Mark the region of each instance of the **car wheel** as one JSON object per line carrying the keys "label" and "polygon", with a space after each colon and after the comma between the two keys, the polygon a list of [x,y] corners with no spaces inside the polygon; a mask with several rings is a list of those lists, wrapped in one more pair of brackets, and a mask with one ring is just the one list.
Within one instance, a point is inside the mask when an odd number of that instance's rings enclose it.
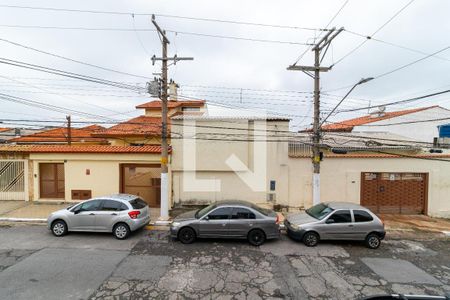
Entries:
{"label": "car wheel", "polygon": [[190,244],[194,242],[196,238],[196,236],[195,232],[192,228],[186,227],[180,230],[178,234],[178,239],[184,244]]}
{"label": "car wheel", "polygon": [[305,245],[309,247],[313,247],[317,245],[318,244],[320,239],[318,234],[314,232],[308,232],[306,233],[305,233],[302,240]]}
{"label": "car wheel", "polygon": [[381,244],[381,240],[379,236],[376,234],[372,233],[367,236],[365,242],[367,247],[371,249],[375,249],[379,248]]}
{"label": "car wheel", "polygon": [[261,230],[257,229],[253,229],[255,230],[250,231],[248,235],[248,240],[251,245],[255,246],[259,246],[263,244],[265,242],[266,238],[265,233]]}
{"label": "car wheel", "polygon": [[123,223],[118,223],[120,224],[116,224],[113,229],[113,234],[117,239],[121,240],[125,239],[129,236],[130,232],[129,226]]}
{"label": "car wheel", "polygon": [[53,222],[52,227],[52,233],[56,236],[58,237],[63,236],[68,232],[67,225],[64,221],[60,220],[56,220],[58,221]]}

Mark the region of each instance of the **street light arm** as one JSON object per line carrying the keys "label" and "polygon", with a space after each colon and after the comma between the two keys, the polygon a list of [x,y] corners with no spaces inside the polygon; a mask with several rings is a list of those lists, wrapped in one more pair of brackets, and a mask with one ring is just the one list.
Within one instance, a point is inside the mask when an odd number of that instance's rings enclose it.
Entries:
{"label": "street light arm", "polygon": [[320,129],[322,126],[326,121],[336,110],[341,104],[349,95],[357,86],[365,83],[373,79],[375,79],[371,77],[367,78],[364,78],[362,79],[351,88],[346,94],[332,110],[323,120],[320,124],[319,127]]}

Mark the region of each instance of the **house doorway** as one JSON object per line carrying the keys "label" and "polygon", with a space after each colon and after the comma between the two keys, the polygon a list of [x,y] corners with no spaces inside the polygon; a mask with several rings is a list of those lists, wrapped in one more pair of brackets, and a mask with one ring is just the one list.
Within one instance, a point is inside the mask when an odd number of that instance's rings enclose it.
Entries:
{"label": "house doorway", "polygon": [[120,192],[140,196],[151,207],[160,207],[160,197],[161,175],[160,165],[154,164],[121,164],[120,167]]}
{"label": "house doorway", "polygon": [[65,199],[65,182],[64,167],[64,163],[40,163],[39,166],[40,193],[40,198],[61,199]]}

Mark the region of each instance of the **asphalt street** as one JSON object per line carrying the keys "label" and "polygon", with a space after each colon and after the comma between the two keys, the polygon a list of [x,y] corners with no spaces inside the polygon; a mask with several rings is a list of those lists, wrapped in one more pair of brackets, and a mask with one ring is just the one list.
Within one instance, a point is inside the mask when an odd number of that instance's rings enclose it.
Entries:
{"label": "asphalt street", "polygon": [[107,234],[93,234],[73,233],[61,238],[56,238],[43,226],[0,226],[0,299],[256,299],[358,299],[366,295],[389,293],[399,293],[441,295],[450,291],[450,238],[435,234],[418,234],[405,240],[397,236],[386,239],[379,250],[369,250],[359,243],[323,243],[314,248],[309,248],[283,235],[282,240],[270,241],[260,247],[252,247],[244,241],[201,240],[191,245],[184,245],[168,238],[168,231],[142,230],[132,235],[128,240],[120,241]]}

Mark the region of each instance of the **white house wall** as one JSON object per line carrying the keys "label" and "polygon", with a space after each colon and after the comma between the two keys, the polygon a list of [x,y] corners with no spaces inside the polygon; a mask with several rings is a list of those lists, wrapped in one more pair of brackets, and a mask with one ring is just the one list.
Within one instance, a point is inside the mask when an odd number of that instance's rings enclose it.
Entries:
{"label": "white house wall", "polygon": [[[403,136],[416,141],[432,143],[434,137],[438,137],[438,130],[437,126],[449,123],[450,121],[450,111],[439,107],[436,107],[414,113],[367,124],[369,126],[356,126],[353,128],[353,132],[360,132],[364,131],[377,132],[384,131]],[[395,125],[383,126],[389,124],[405,122],[414,122],[424,120],[438,119],[439,118],[443,119],[447,118],[449,119],[438,121],[412,123]],[[376,126],[378,125],[384,125],[382,126]]]}

